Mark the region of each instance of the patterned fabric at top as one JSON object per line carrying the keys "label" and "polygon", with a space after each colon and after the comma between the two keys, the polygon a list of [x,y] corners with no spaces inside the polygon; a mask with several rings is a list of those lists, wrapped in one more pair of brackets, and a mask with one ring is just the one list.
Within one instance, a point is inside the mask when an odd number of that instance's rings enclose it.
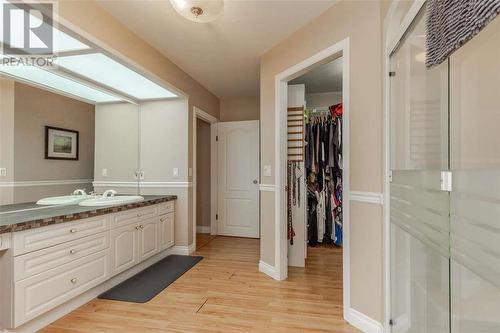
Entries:
{"label": "patterned fabric at top", "polygon": [[500,0],[427,0],[427,10],[426,65],[428,68],[440,64],[456,50],[476,35],[496,17],[500,12]]}

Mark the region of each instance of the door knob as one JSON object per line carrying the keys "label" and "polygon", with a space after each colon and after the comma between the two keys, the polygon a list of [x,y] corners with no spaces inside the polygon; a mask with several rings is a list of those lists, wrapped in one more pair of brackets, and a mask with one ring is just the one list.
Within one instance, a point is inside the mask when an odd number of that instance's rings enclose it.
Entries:
{"label": "door knob", "polygon": [[253,184],[258,184],[258,180],[253,180]]}

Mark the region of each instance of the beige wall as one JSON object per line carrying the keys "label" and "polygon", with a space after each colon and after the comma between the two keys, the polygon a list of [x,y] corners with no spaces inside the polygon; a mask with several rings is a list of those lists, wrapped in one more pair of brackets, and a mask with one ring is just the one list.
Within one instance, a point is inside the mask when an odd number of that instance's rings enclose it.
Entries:
{"label": "beige wall", "polygon": [[260,115],[260,102],[258,97],[246,97],[248,98],[229,99],[225,100],[221,100],[220,107],[220,120],[224,122],[233,121],[258,120]]}
{"label": "beige wall", "polygon": [[[261,60],[261,143],[261,164],[274,166],[275,114],[275,93],[274,81],[277,74],[322,50],[348,37],[350,41],[350,170],[350,191],[382,192],[382,56],[381,34],[382,30],[381,15],[387,7],[381,8],[378,1],[341,1],[333,6],[327,11],[265,54]],[[354,203],[351,209],[351,239],[356,250],[351,255],[351,303],[354,308],[378,321],[383,321],[382,234],[383,236],[382,206],[364,203]],[[274,227],[274,192],[261,192],[261,214],[262,234],[261,260],[274,266]],[[262,177],[261,183],[275,184],[274,171],[271,177]],[[370,242],[359,243],[368,237]],[[369,293],[364,293],[369,285]]]}
{"label": "beige wall", "polygon": [[199,119],[197,119],[196,148],[196,187],[197,191],[196,196],[196,222],[197,226],[202,226],[209,227],[210,225],[211,209],[211,186],[210,182],[211,176],[211,151],[210,128],[210,124]]}
{"label": "beige wall", "polygon": [[310,93],[305,95],[306,99],[306,105],[308,108],[315,107],[326,107],[337,104],[342,102],[342,91],[338,92],[334,92],[314,93]]}

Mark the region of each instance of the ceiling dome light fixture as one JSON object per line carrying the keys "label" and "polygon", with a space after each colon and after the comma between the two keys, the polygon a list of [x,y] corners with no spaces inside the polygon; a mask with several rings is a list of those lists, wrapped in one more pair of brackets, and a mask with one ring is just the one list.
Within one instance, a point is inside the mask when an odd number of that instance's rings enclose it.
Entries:
{"label": "ceiling dome light fixture", "polygon": [[170,0],[170,2],[176,11],[182,16],[191,21],[199,23],[204,23],[211,22],[218,18],[223,11],[224,7],[224,3],[223,0]]}

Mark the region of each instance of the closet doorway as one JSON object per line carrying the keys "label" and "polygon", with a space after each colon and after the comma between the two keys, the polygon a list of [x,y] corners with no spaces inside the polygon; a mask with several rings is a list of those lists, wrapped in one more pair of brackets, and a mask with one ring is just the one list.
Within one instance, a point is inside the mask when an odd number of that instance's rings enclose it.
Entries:
{"label": "closet doorway", "polygon": [[342,154],[342,56],[327,63],[314,68],[297,78],[288,82],[288,106],[287,123],[288,127],[287,152],[287,185],[289,189],[287,202],[288,256],[288,266],[304,267],[309,254],[313,254],[315,259],[329,262],[330,266],[339,267],[335,272],[341,283],[342,251],[342,192],[343,187]]}
{"label": "closet doorway", "polygon": [[345,39],[286,70],[276,76],[276,148],[279,152],[276,171],[277,184],[276,199],[276,277],[281,280],[286,279],[290,268],[294,274],[302,269],[310,270],[327,268],[324,277],[336,279],[339,307],[343,307],[343,317],[346,318],[350,306],[349,269],[349,204],[348,200],[349,184],[345,180],[349,179],[349,126],[348,122],[349,108],[349,39]]}

